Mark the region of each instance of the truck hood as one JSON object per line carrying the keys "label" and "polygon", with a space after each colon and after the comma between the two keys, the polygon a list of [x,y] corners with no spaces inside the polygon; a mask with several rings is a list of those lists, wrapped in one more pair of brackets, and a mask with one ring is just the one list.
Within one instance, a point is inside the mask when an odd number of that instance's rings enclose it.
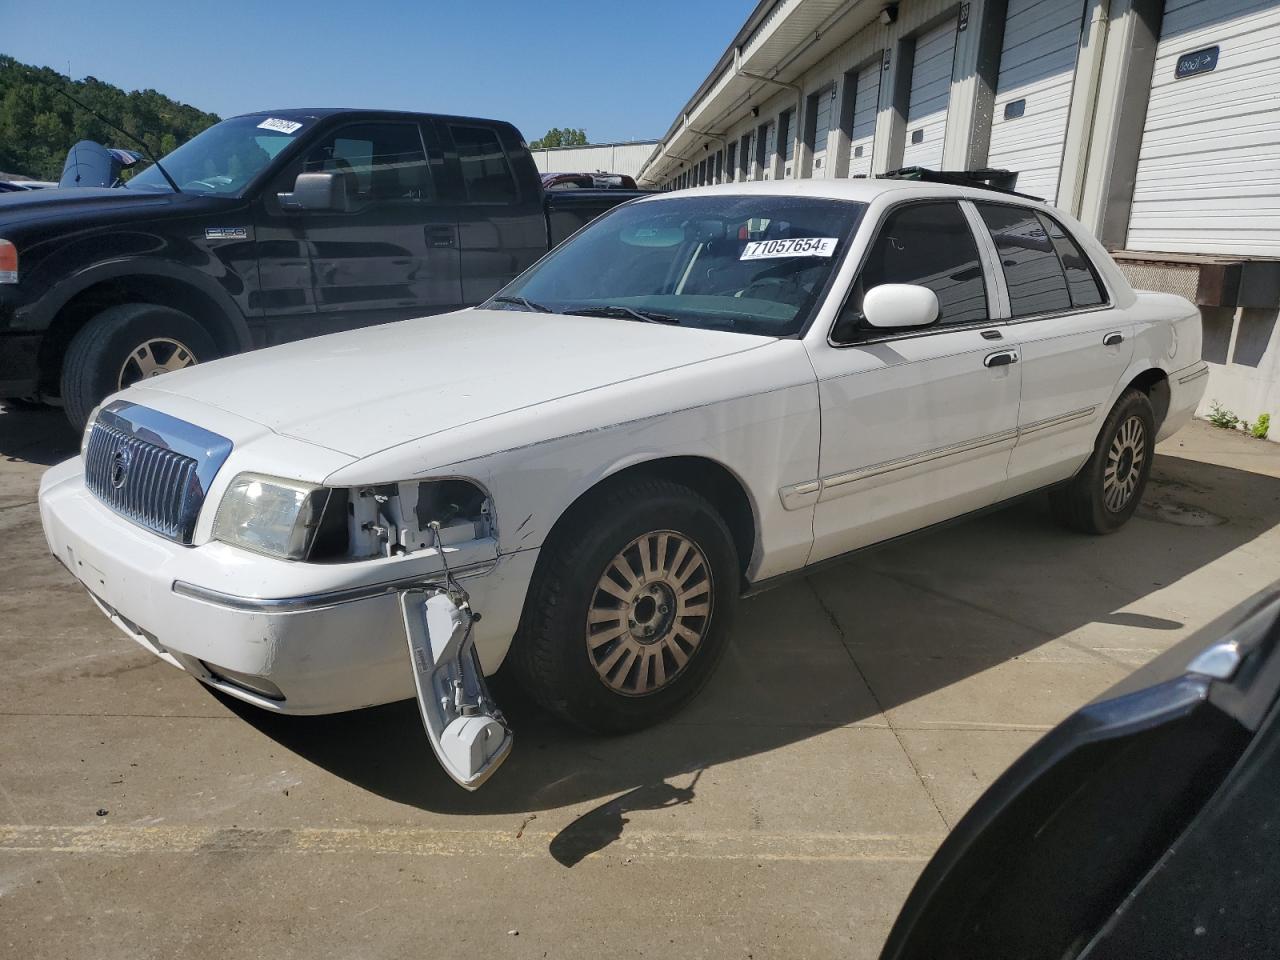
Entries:
{"label": "truck hood", "polygon": [[277,433],[360,458],[403,443],[579,393],[757,348],[775,342],[774,338],[623,320],[513,311],[472,309],[321,337],[223,359],[160,377],[128,391],[127,398],[146,405],[148,393],[159,392],[184,397],[252,420]]}
{"label": "truck hood", "polygon": [[105,215],[112,217],[139,212],[149,216],[162,209],[180,205],[184,207],[210,200],[226,205],[228,198],[209,198],[193,194],[152,193],[122,188],[52,188],[0,194],[0,227],[29,222],[71,218],[79,223]]}

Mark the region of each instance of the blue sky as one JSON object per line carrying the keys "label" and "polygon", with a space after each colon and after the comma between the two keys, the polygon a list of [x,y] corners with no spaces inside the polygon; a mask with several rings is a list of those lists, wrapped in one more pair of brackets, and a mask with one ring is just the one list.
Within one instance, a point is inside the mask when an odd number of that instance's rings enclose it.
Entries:
{"label": "blue sky", "polygon": [[754,0],[647,0],[643,3],[416,0],[368,0],[339,3],[328,0],[219,0],[211,2],[132,0],[124,5],[64,0],[47,8],[15,0],[0,0],[0,51],[25,62],[48,66],[79,79],[89,74],[127,89],[152,87],[172,97],[223,116],[265,108],[295,106],[367,106],[480,115],[512,120],[532,140],[554,126],[584,128],[593,142],[660,137],[752,10]]}

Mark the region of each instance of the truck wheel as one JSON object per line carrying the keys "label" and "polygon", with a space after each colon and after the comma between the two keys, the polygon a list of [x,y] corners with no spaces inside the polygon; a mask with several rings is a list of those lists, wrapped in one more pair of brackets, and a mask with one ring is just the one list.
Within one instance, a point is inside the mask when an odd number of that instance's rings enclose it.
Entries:
{"label": "truck wheel", "polygon": [[1090,534],[1107,534],[1118,530],[1134,513],[1142,496],[1151,469],[1155,434],[1153,411],[1147,394],[1132,388],[1122,395],[1104,422],[1090,459],[1068,484],[1051,492],[1050,503],[1057,519],[1071,529]]}
{"label": "truck wheel", "polygon": [[532,581],[512,653],[513,666],[526,691],[546,709],[580,728],[599,733],[621,733],[649,726],[677,711],[705,685],[724,649],[737,606],[740,576],[734,542],[722,518],[702,496],[679,484],[655,478],[639,478],[609,487],[584,501],[544,545]]}
{"label": "truck wheel", "polygon": [[67,416],[76,429],[82,429],[92,409],[107,396],[137,382],[217,357],[216,346],[210,334],[189,315],[167,307],[148,304],[123,304],[106,309],[92,318],[72,339],[63,362],[61,390]]}

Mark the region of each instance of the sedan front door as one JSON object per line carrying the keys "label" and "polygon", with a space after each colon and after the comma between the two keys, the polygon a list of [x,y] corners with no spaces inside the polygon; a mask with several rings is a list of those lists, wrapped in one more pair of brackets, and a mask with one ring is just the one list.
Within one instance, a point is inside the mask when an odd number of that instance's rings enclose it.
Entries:
{"label": "sedan front door", "polygon": [[[967,216],[954,201],[925,201],[896,205],[884,218],[830,341],[813,345],[811,356],[818,376],[822,429],[817,487],[783,493],[795,509],[816,498],[812,563],[960,515],[1002,499],[1010,454],[1016,439],[1021,369],[1017,347],[1008,343],[989,300],[984,265]],[[907,331],[877,330],[859,319],[862,294],[881,283],[911,283],[932,288],[939,299],[940,318],[928,327]]]}

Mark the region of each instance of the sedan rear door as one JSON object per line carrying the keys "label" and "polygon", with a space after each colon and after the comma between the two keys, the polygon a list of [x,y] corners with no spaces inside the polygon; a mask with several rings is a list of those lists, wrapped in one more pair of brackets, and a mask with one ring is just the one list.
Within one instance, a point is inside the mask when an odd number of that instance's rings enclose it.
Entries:
{"label": "sedan rear door", "polygon": [[1005,286],[1011,321],[1006,331],[1020,351],[1022,372],[1018,443],[1011,457],[1009,495],[1015,495],[1070,477],[1091,453],[1097,434],[1133,352],[1133,330],[1121,311],[1113,308],[1093,266],[1062,225],[1047,214],[1022,205],[978,201],[973,205],[995,248],[1002,269],[997,281]]}

